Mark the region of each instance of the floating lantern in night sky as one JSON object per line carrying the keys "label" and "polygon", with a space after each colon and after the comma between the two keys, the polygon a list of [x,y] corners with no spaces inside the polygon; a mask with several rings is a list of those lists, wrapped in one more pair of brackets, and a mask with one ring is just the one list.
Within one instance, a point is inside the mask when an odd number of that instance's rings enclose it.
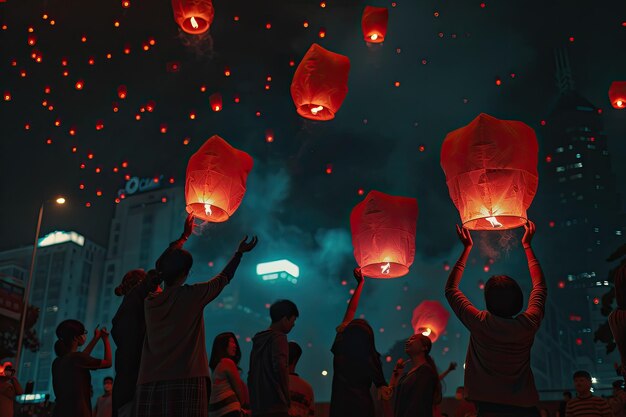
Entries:
{"label": "floating lantern in night sky", "polygon": [[437,301],[425,300],[414,309],[411,323],[415,334],[422,334],[430,338],[432,342],[435,342],[445,331],[450,315],[450,313]]}
{"label": "floating lantern in night sky", "polygon": [[218,112],[222,110],[223,106],[222,95],[219,93],[214,93],[209,97],[209,101],[211,109],[215,112]]}
{"label": "floating lantern in night sky", "polygon": [[185,189],[186,207],[187,212],[192,213],[195,217],[212,222],[223,222],[229,219],[241,204],[246,190],[247,177],[253,166],[253,160],[251,156],[244,152],[234,148],[218,135],[214,135],[204,143],[202,147],[190,158],[187,169]]}
{"label": "floating lantern in night sky", "polygon": [[415,253],[415,239],[418,208],[416,199],[389,195],[378,191],[370,191],[362,202],[358,203],[352,211],[350,219],[355,259],[362,270],[363,275],[373,278],[396,278],[406,275],[413,262]]}
{"label": "floating lantern in night sky", "polygon": [[525,224],[527,220],[526,211],[531,204],[537,189],[538,181],[537,165],[538,161],[538,144],[534,130],[524,123],[517,121],[500,120],[486,114],[481,114],[468,125],[449,133],[444,140],[441,151],[441,165],[445,173],[450,196],[459,211],[463,225],[472,230],[511,229]]}
{"label": "floating lantern in night sky", "polygon": [[350,62],[348,57],[328,51],[317,44],[313,44],[303,58],[294,75],[291,86],[291,94],[298,113],[303,117],[313,120],[330,120],[334,118],[348,92],[347,84],[350,67]]}
{"label": "floating lantern in night sky", "polygon": [[214,15],[214,8],[211,0],[172,0],[172,6],[174,15],[174,19],[181,29],[187,33],[197,35],[206,32],[209,28],[213,21]]}
{"label": "floating lantern in night sky", "polygon": [[609,91],[609,96],[611,104],[614,108],[618,109],[622,109],[626,108],[626,81],[614,81],[611,85]]}
{"label": "floating lantern in night sky", "polygon": [[388,9],[383,7],[366,6],[363,12],[361,24],[363,35],[366,42],[371,43],[380,43],[384,42],[387,30],[388,20]]}

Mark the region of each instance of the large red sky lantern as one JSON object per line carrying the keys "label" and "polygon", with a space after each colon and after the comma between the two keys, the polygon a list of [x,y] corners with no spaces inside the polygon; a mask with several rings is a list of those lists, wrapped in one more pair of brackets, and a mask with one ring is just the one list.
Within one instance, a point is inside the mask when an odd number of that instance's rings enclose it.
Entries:
{"label": "large red sky lantern", "polygon": [[614,108],[618,109],[622,109],[626,108],[626,81],[614,81],[611,85],[609,89],[609,96],[611,104]]}
{"label": "large red sky lantern", "polygon": [[182,30],[190,34],[197,35],[206,32],[212,24],[214,16],[214,10],[212,0],[172,0],[172,6],[175,20]]}
{"label": "large red sky lantern", "polygon": [[361,24],[364,38],[367,43],[380,43],[384,42],[387,30],[388,20],[388,9],[383,7],[366,6],[363,12]]}
{"label": "large red sky lantern", "polygon": [[525,224],[527,220],[527,210],[531,204],[538,186],[538,144],[534,130],[523,122],[498,119],[483,113],[474,119],[470,124],[449,133],[444,140],[441,151],[441,165],[445,173],[450,196],[459,211],[463,225],[472,230],[511,229]]}
{"label": "large red sky lantern", "polygon": [[308,119],[324,121],[333,119],[341,106],[348,92],[348,78],[350,67],[350,61],[348,57],[327,50],[317,44],[313,44],[303,58],[295,72],[291,86],[291,94],[299,115]]}
{"label": "large red sky lantern", "polygon": [[229,219],[241,204],[246,190],[247,177],[253,166],[253,160],[250,155],[233,147],[218,135],[214,135],[204,143],[200,149],[190,158],[187,168],[185,189],[186,209],[188,213],[192,213],[196,217],[211,222],[223,222]]}
{"label": "large red sky lantern", "polygon": [[426,300],[422,302],[414,309],[411,323],[415,334],[422,334],[430,338],[432,342],[435,342],[445,331],[450,315],[450,313],[438,301]]}
{"label": "large red sky lantern", "polygon": [[396,278],[406,275],[414,260],[416,227],[418,212],[417,200],[413,198],[394,196],[377,191],[371,191],[362,202],[358,203],[352,210],[350,218],[354,256],[364,275],[371,278]]}

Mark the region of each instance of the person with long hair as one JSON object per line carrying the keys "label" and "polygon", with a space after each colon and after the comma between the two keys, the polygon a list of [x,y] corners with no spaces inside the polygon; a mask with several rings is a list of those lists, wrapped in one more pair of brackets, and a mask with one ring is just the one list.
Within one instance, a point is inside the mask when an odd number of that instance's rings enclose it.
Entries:
{"label": "person with long hair", "polygon": [[465,369],[465,387],[467,399],[476,403],[479,417],[539,417],[537,406],[539,398],[531,368],[531,348],[544,316],[547,293],[546,281],[540,265],[534,254],[531,244],[535,231],[535,224],[529,220],[524,226],[525,230],[522,240],[528,263],[532,286],[527,309],[521,313],[524,303],[522,290],[515,280],[505,275],[492,276],[487,282],[484,289],[486,311],[481,311],[476,308],[459,288],[465,265],[473,244],[470,232],[467,228],[457,226],[457,235],[465,247],[449,276],[445,289],[445,294],[449,304],[458,318],[470,332],[470,336]]}
{"label": "person with long hair", "polygon": [[[77,349],[85,344],[87,332],[83,324],[76,320],[65,320],[58,325],[56,329],[57,340],[54,347],[57,357],[52,364],[53,389],[56,397],[56,403],[53,414],[54,417],[92,417],[91,398],[91,377],[90,370],[110,368],[112,364],[112,357],[108,331],[104,328],[95,330],[93,339],[82,352]],[[96,359],[90,355],[98,340],[102,340],[104,345],[104,359]]]}
{"label": "person with long hair", "polygon": [[333,376],[330,409],[330,417],[343,417],[348,416],[373,417],[375,413],[374,403],[370,391],[372,384],[381,389],[387,385],[382,370],[380,356],[375,347],[374,333],[368,322],[362,319],[354,319],[363,287],[364,279],[360,269],[356,268],[353,273],[357,282],[357,286],[352,296],[341,324],[336,328],[337,334],[331,350],[334,356],[333,363]]}
{"label": "person with long hair", "polygon": [[255,236],[248,242],[247,235],[240,243],[234,256],[220,273],[209,281],[191,285],[185,284],[193,263],[192,255],[184,249],[175,247],[163,254],[157,263],[157,272],[165,283],[162,293],[152,293],[144,302],[146,329],[137,384],[135,407],[137,417],[206,417],[211,388],[210,383],[210,374],[206,349],[204,321],[204,308],[217,297],[234,276],[243,254],[254,249],[258,240]]}
{"label": "person with long hair", "polygon": [[239,417],[249,414],[249,401],[247,388],[240,375],[240,370],[238,366],[241,359],[241,351],[235,334],[231,332],[226,332],[218,335],[214,338],[209,364],[212,374],[212,387],[209,402],[209,417]]}
{"label": "person with long hair", "polygon": [[[112,321],[111,335],[117,347],[115,357],[115,367],[116,375],[113,387],[112,403],[113,407],[113,417],[133,416],[134,412],[134,397],[137,383],[146,328],[145,322],[144,301],[149,294],[160,290],[161,275],[155,270],[145,271],[141,269],[134,269],[125,274],[119,286],[115,288],[115,295],[124,297]],[[184,230],[180,238],[172,243],[159,258],[159,260],[172,250],[181,249],[193,231],[193,216],[189,215],[185,222]]]}
{"label": "person with long hair", "polygon": [[[433,411],[435,406],[441,403],[442,397],[441,383],[435,363],[430,354],[432,347],[432,342],[428,337],[421,334],[415,334],[408,339],[405,344],[405,351],[411,360],[405,362],[401,357],[394,368],[389,387],[395,392],[394,411],[394,417],[433,417]],[[403,375],[403,371],[407,364],[411,365],[409,371]]]}

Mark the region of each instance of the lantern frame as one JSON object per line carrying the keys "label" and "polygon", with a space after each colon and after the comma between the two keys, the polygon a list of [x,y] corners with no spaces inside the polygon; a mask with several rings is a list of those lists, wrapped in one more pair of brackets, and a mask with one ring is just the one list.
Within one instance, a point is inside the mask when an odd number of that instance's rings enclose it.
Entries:
{"label": "lantern frame", "polygon": [[616,109],[622,110],[626,108],[626,81],[613,81],[609,89],[609,97],[612,107]]}
{"label": "lantern frame", "polygon": [[450,316],[450,312],[438,301],[432,300],[424,300],[413,310],[411,324],[415,334],[422,334],[430,338],[433,343],[443,334],[445,333]]}
{"label": "lantern frame", "polygon": [[[364,39],[367,43],[376,44],[383,43],[386,37],[388,22],[388,9],[385,7],[376,7],[367,5],[363,11],[361,25]],[[372,39],[375,34],[376,38]]]}
{"label": "lantern frame", "polygon": [[[208,31],[213,22],[215,11],[211,0],[172,0],[172,7],[174,15],[174,19],[181,29],[188,34],[197,35],[204,33]],[[194,21],[197,27],[193,25]]]}

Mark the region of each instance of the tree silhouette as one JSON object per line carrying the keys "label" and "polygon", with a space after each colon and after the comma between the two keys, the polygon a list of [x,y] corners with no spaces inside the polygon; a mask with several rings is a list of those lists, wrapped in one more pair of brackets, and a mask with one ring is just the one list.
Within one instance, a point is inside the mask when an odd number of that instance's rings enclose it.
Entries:
{"label": "tree silhouette", "polygon": [[[20,322],[7,317],[0,317],[0,360],[4,360],[10,358],[14,358],[16,354],[20,327]],[[25,328],[25,333],[23,343],[23,348],[34,352],[38,351],[40,347],[40,343],[35,330],[33,328],[39,317],[40,308],[29,305],[27,310]]]}
{"label": "tree silhouette", "polygon": [[[608,319],[598,327],[594,334],[594,342],[600,342],[606,344],[606,353],[608,354],[614,351],[616,347],[613,336],[610,329]],[[614,283],[614,277],[619,269],[626,267],[626,243],[620,247],[607,258],[607,262],[613,262],[620,261],[618,265],[609,271],[608,281],[612,284]],[[602,296],[601,301],[601,314],[607,318],[613,309],[613,303],[615,299],[615,289],[613,285],[609,291]]]}

